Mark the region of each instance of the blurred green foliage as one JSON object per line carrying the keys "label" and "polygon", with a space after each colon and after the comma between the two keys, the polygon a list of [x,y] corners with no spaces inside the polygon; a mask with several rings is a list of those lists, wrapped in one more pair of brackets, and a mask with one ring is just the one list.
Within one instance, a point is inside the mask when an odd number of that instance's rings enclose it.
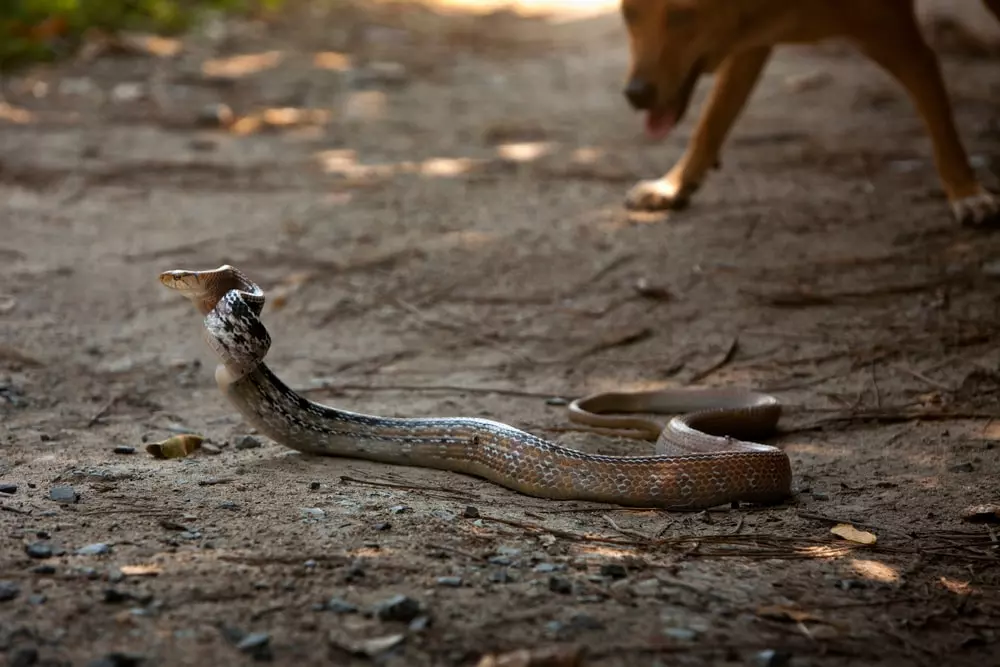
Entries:
{"label": "blurred green foliage", "polygon": [[246,14],[277,9],[285,0],[0,0],[0,70],[7,70],[27,63],[54,59],[72,53],[87,30],[95,29],[111,33],[121,30],[138,30],[164,34],[177,33],[194,25],[208,12],[220,12]]}

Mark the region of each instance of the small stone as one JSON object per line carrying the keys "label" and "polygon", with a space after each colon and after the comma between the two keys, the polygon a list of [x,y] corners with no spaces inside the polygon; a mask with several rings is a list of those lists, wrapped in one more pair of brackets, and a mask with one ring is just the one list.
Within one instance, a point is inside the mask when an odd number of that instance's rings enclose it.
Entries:
{"label": "small stone", "polygon": [[0,602],[6,602],[14,599],[20,595],[20,588],[17,583],[7,580],[0,580]]}
{"label": "small stone", "polygon": [[454,587],[460,587],[463,581],[462,577],[458,576],[441,576],[443,577],[438,577],[436,581],[439,586]]}
{"label": "small stone", "polygon": [[572,593],[573,587],[570,581],[561,577],[554,576],[549,578],[548,586],[549,590],[556,593],[567,595]]}
{"label": "small stone", "polygon": [[248,653],[257,653],[269,645],[270,641],[270,635],[266,633],[251,633],[246,635],[237,642],[236,646],[240,651]]}
{"label": "small stone", "polygon": [[665,635],[681,641],[693,641],[697,636],[697,631],[687,628],[673,627],[675,628],[667,628],[663,631]]}
{"label": "small stone", "polygon": [[203,442],[200,447],[201,451],[206,454],[211,455],[217,455],[221,454],[222,450],[217,446],[211,443]]}
{"label": "small stone", "polygon": [[54,553],[53,547],[49,544],[42,542],[34,542],[25,547],[26,554],[31,558],[36,559],[46,559],[52,557]]}
{"label": "small stone", "polygon": [[822,501],[826,501],[830,498],[829,494],[824,492],[815,491],[811,493],[813,500]]}
{"label": "small stone", "polygon": [[463,514],[463,518],[480,518],[480,513],[477,507],[469,505],[465,507]]}
{"label": "small stone", "polygon": [[505,545],[501,545],[497,550],[497,554],[510,557],[517,557],[521,555],[522,551],[518,548]]}
{"label": "small stone", "polygon": [[110,554],[111,549],[106,543],[95,543],[80,548],[75,553],[78,555],[90,556]]}
{"label": "small stone", "polygon": [[402,505],[398,505],[389,508],[390,514],[396,515],[404,513],[411,510],[408,506]]}
{"label": "small stone", "polygon": [[508,570],[504,569],[500,569],[502,570],[497,570],[491,573],[489,577],[490,581],[494,583],[508,583],[513,580],[511,575]]}
{"label": "small stone", "polygon": [[233,111],[228,105],[220,103],[214,103],[205,105],[200,108],[197,116],[199,125],[210,127],[225,127],[229,125],[233,122],[235,117]]}
{"label": "small stone", "polygon": [[625,566],[619,563],[606,563],[601,566],[600,571],[600,575],[614,579],[623,579],[628,576],[628,572]]}
{"label": "small stone", "polygon": [[16,484],[5,483],[0,485],[0,493],[10,495],[16,493],[18,488]]}
{"label": "small stone", "polygon": [[564,406],[569,404],[569,402],[566,398],[557,396],[546,399],[545,404],[552,406]]}
{"label": "small stone", "polygon": [[135,447],[124,445],[118,445],[113,448],[113,453],[120,455],[130,455],[136,453]]}
{"label": "small stone", "polygon": [[754,657],[754,664],[757,667],[786,667],[791,663],[792,654],[782,651],[769,650],[757,652]]}
{"label": "small stone", "polygon": [[973,472],[975,468],[973,462],[961,462],[963,463],[956,464],[949,467],[949,472],[964,473]]}
{"label": "small stone", "polygon": [[112,567],[114,568],[109,569],[107,576],[107,580],[111,583],[119,583],[125,579],[124,573],[117,567]]}
{"label": "small stone", "polygon": [[443,521],[449,522],[453,521],[457,518],[455,514],[448,510],[440,509],[436,509],[431,511],[431,515]]}
{"label": "small stone", "polygon": [[344,614],[357,613],[358,607],[355,605],[340,598],[335,597],[327,601],[323,607],[324,611],[329,611],[336,614]]}
{"label": "small stone", "polygon": [[363,561],[356,560],[347,568],[344,574],[344,578],[346,582],[350,582],[365,576]]}
{"label": "small stone", "polygon": [[386,531],[391,528],[391,524],[387,522],[378,522],[373,525],[373,529],[377,531]]}
{"label": "small stone", "polygon": [[145,660],[145,656],[137,654],[133,654],[117,652],[113,652],[102,657],[91,661],[86,664],[86,667],[139,667]]}
{"label": "small stone", "polygon": [[868,583],[862,580],[850,579],[840,579],[836,583],[837,588],[847,591],[848,590],[864,589],[868,587]]}
{"label": "small stone", "polygon": [[47,597],[43,594],[33,594],[28,597],[28,602],[33,605],[42,605],[47,601]]}
{"label": "small stone", "polygon": [[398,621],[407,623],[411,621],[419,615],[421,611],[421,606],[418,601],[404,595],[396,595],[376,604],[374,608],[374,612],[376,617],[383,621]]}
{"label": "small stone", "polygon": [[319,490],[321,487],[321,483],[316,481],[314,481],[310,483],[310,490]]}
{"label": "small stone", "polygon": [[412,620],[408,625],[408,629],[412,632],[421,632],[430,626],[430,617],[425,615],[419,616]]}
{"label": "small stone", "polygon": [[72,486],[55,486],[50,489],[49,496],[50,499],[56,502],[66,504],[72,504],[78,502],[79,498],[79,495]]}
{"label": "small stone", "polygon": [[309,559],[304,562],[303,566],[308,569],[314,569],[317,567],[317,563],[318,562],[313,559]]}
{"label": "small stone", "polygon": [[492,556],[487,560],[491,564],[505,566],[509,566],[512,562],[510,558],[505,556]]}
{"label": "small stone", "polygon": [[658,595],[660,590],[660,581],[655,578],[649,578],[635,583],[633,590],[635,594],[640,597],[652,597]]}
{"label": "small stone", "polygon": [[39,656],[37,648],[33,646],[24,646],[18,648],[10,653],[8,657],[8,663],[9,667],[30,667],[37,664]]}
{"label": "small stone", "polygon": [[227,501],[222,501],[216,506],[221,509],[232,510],[238,510],[240,506],[236,502],[229,500],[225,500]]}
{"label": "small stone", "polygon": [[51,539],[51,535],[48,531],[40,530],[35,532],[35,534],[38,539],[42,540],[46,540]]}
{"label": "small stone", "polygon": [[549,573],[566,570],[566,566],[563,564],[559,564],[544,562],[536,565],[533,569],[535,572],[544,573]]}
{"label": "small stone", "polygon": [[321,520],[325,518],[325,511],[319,508],[300,508],[300,510],[306,520],[312,520],[316,521]]}
{"label": "small stone", "polygon": [[32,572],[39,575],[51,575],[56,573],[56,569],[53,565],[47,564],[37,565],[32,571]]}
{"label": "small stone", "polygon": [[262,446],[262,442],[257,438],[251,435],[243,435],[236,439],[235,443],[235,448],[239,450],[246,450],[259,448]]}
{"label": "small stone", "polygon": [[113,588],[106,588],[103,592],[103,602],[110,604],[115,604],[124,602],[133,599],[131,593]]}

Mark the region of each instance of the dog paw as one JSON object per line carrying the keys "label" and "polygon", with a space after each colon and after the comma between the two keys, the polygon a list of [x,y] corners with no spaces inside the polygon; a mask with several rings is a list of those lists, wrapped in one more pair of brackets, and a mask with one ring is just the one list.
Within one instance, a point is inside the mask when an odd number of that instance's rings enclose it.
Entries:
{"label": "dog paw", "polygon": [[667,179],[661,179],[641,181],[629,190],[625,198],[625,205],[628,210],[652,212],[683,209],[687,206],[694,188],[679,187]]}
{"label": "dog paw", "polygon": [[982,227],[1000,227],[1000,196],[984,190],[974,195],[951,201],[952,212],[956,220],[963,226]]}

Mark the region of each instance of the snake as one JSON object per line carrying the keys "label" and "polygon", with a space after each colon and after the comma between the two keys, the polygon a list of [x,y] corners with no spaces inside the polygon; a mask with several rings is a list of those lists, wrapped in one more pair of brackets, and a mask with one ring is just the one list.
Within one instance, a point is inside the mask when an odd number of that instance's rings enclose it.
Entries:
{"label": "snake", "polygon": [[[238,269],[227,264],[211,271],[173,270],[160,273],[160,283],[189,299],[204,317],[204,338],[221,362],[214,374],[220,391],[252,427],[278,444],[306,454],[352,458],[399,465],[438,469],[479,477],[524,495],[553,500],[589,501],[635,507],[674,510],[700,510],[727,504],[737,507],[742,503],[773,506],[791,494],[790,460],[782,449],[757,442],[775,432],[782,406],[775,397],[749,389],[687,386],[649,391],[595,393],[568,402],[569,420],[590,427],[627,432],[637,439],[655,442],[655,454],[614,456],[590,453],[571,448],[497,421],[467,417],[393,417],[364,414],[314,402],[283,383],[264,362],[272,341],[260,317],[266,300],[263,290]],[[674,414],[666,425],[638,417],[637,413]]]}

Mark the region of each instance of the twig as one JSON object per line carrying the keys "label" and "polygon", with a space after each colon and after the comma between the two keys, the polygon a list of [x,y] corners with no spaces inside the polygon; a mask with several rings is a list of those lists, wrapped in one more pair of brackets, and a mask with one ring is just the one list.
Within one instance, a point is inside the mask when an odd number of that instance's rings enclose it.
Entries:
{"label": "twig", "polygon": [[900,364],[893,364],[893,367],[907,374],[932,386],[943,390],[950,393],[955,392],[954,388],[933,379],[924,374]]}
{"label": "twig", "polygon": [[876,409],[882,409],[882,402],[880,389],[876,377],[876,363],[872,362],[870,366],[871,379],[874,391],[876,402]]}
{"label": "twig", "polygon": [[0,505],[0,510],[1,510],[17,514],[28,515],[32,514],[30,510],[25,510],[8,505],[4,504],[5,505]]}
{"label": "twig", "polygon": [[699,382],[731,362],[735,355],[738,348],[739,337],[737,334],[732,340],[722,356],[714,363],[707,368],[693,375],[688,382],[693,383]]}
{"label": "twig", "polygon": [[115,395],[100,408],[90,419],[86,425],[86,429],[93,426],[110,412],[110,411],[125,395],[121,393]]}
{"label": "twig", "polygon": [[650,538],[643,534],[625,529],[621,528],[609,514],[602,514],[602,518],[608,523],[609,523],[614,530],[625,536],[645,540],[649,540]]}
{"label": "twig", "polygon": [[428,491],[440,494],[450,495],[465,500],[477,500],[478,496],[457,491],[444,490],[440,488],[421,485],[401,484],[364,480],[342,475],[339,479],[343,482],[354,483],[363,485],[383,487],[409,491]]}
{"label": "twig", "polygon": [[631,330],[624,333],[619,333],[601,340],[582,351],[572,355],[568,358],[561,361],[570,362],[579,361],[589,356],[614,348],[628,346],[648,339],[654,336],[654,331],[648,327],[644,327]]}

